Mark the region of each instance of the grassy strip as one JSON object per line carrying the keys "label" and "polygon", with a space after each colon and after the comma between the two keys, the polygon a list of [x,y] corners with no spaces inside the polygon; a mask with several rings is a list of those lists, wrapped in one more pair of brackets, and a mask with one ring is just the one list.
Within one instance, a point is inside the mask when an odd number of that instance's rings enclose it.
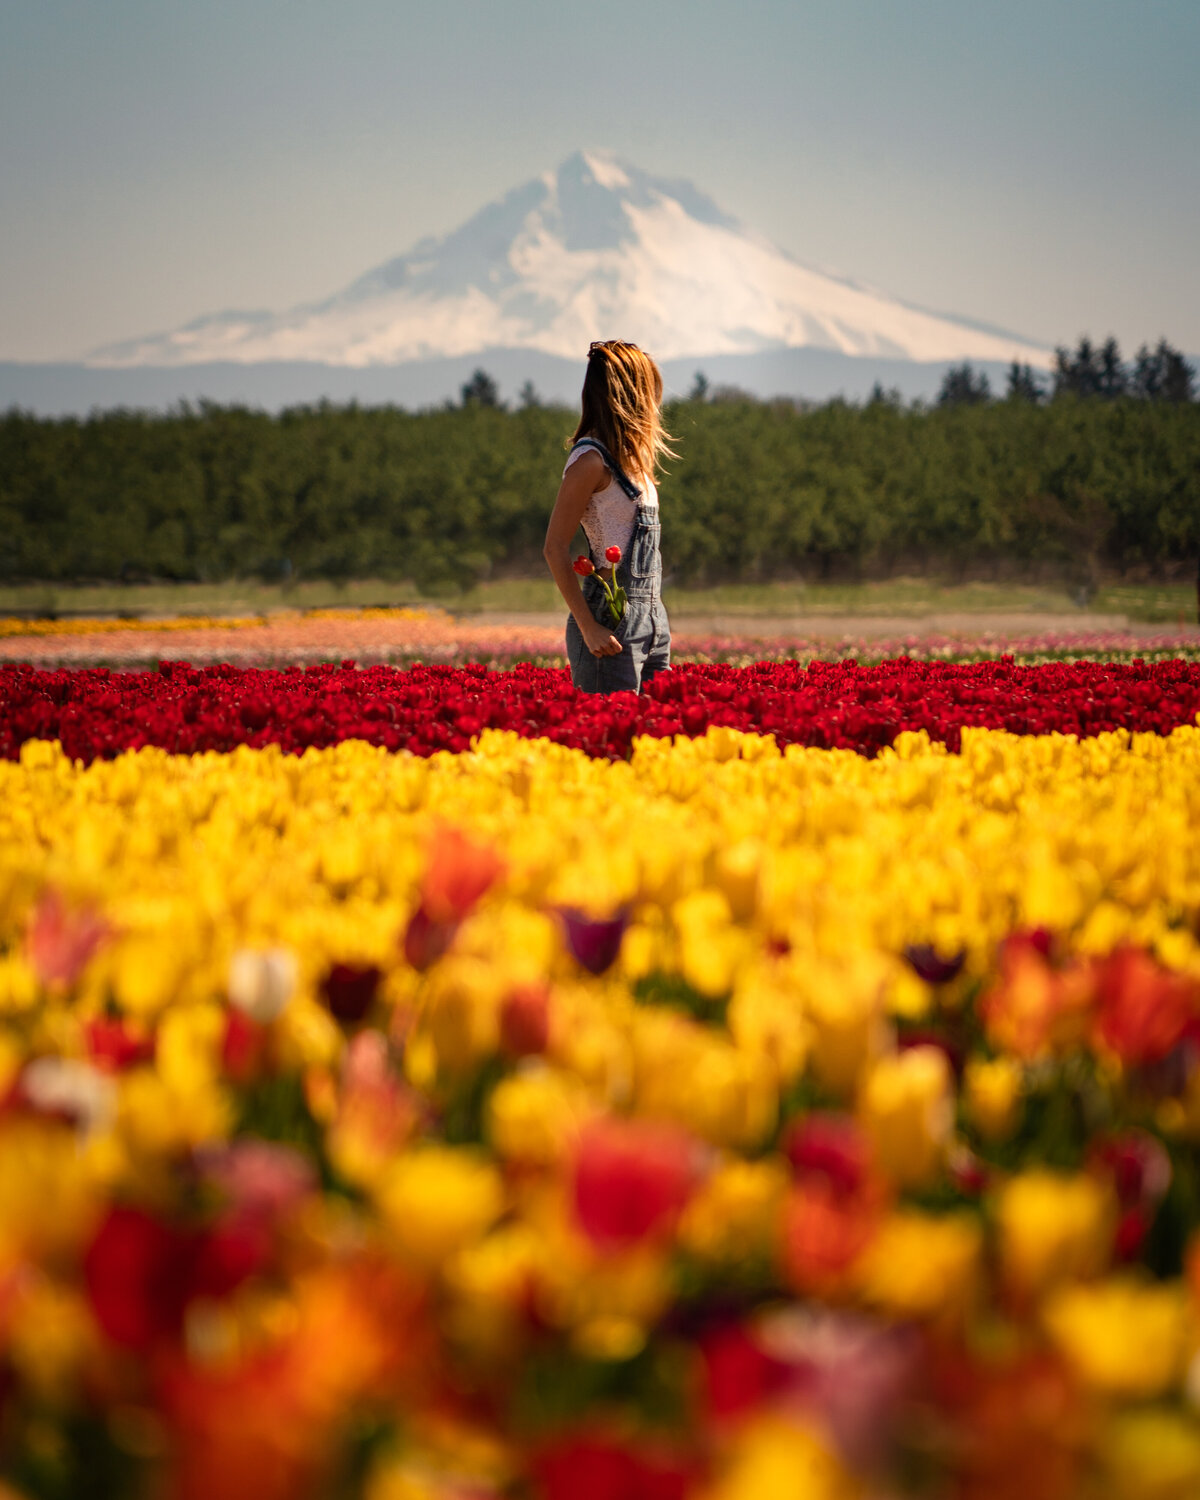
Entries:
{"label": "grassy strip", "polygon": [[[490,581],[460,593],[424,593],[413,584],[364,579],[343,583],[315,580],[286,585],[247,580],[208,584],[21,585],[0,588],[0,613],[32,613],[49,617],[74,614],[129,615],[243,614],[282,609],[439,604],[457,614],[484,612],[562,612],[556,587],[547,577]],[[784,583],[726,585],[707,589],[666,589],[667,602],[674,612],[811,617],[870,616],[889,615],[916,619],[938,613],[1061,613],[1066,627],[1082,607],[1065,588],[988,582],[942,583],[935,579],[899,578],[862,584]],[[1120,584],[1102,586],[1086,603],[1087,613],[1113,613],[1141,623],[1188,624],[1196,619],[1196,589],[1190,584]]]}

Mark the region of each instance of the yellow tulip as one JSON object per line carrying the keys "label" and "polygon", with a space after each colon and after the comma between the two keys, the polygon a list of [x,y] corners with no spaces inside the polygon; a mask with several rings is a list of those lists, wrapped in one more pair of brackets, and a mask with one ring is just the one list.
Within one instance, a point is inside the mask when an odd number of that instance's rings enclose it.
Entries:
{"label": "yellow tulip", "polygon": [[985,1139],[995,1142],[1005,1140],[1013,1134],[1020,1121],[1024,1069],[1015,1058],[1003,1056],[994,1059],[972,1058],[966,1064],[963,1083],[964,1101],[967,1117]]}
{"label": "yellow tulip", "polygon": [[1067,1285],[1051,1295],[1042,1314],[1049,1334],[1082,1379],[1091,1387],[1109,1395],[1135,1399],[1157,1398],[1177,1386],[1182,1376],[1186,1342],[1186,1295],[1180,1283],[1147,1284],[1125,1275],[1090,1285]]}
{"label": "yellow tulip", "polygon": [[1091,1176],[1062,1174],[1037,1168],[1018,1175],[1000,1189],[995,1210],[1002,1270],[1016,1291],[1036,1296],[1064,1281],[1095,1275],[1107,1264],[1111,1245],[1116,1206],[1110,1188]]}
{"label": "yellow tulip", "polygon": [[433,1271],[483,1233],[499,1218],[504,1206],[504,1190],[498,1173],[487,1161],[465,1149],[428,1145],[412,1149],[399,1157],[378,1188],[378,1203],[402,1258],[425,1271]]}
{"label": "yellow tulip", "polygon": [[876,1159],[884,1174],[902,1188],[917,1188],[933,1182],[942,1167],[954,1119],[953,1078],[945,1052],[933,1046],[917,1046],[877,1060],[866,1075],[859,1102],[859,1117],[874,1148]]}

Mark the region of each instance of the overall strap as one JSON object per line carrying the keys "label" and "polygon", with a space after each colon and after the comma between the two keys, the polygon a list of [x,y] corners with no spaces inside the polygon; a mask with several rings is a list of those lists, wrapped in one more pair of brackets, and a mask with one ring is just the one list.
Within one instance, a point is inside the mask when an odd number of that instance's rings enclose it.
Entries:
{"label": "overall strap", "polygon": [[639,503],[643,493],[627,476],[603,443],[594,438],[586,437],[577,441],[572,448],[572,453],[584,448],[590,448],[597,451],[610,469],[616,481],[629,500]]}

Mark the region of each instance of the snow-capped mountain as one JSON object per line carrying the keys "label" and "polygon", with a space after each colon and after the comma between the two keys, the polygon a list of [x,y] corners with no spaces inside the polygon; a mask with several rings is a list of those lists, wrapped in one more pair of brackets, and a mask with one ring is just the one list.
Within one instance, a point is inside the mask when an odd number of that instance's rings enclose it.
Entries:
{"label": "snow-capped mountain", "polygon": [[520,349],[578,360],[594,338],[622,337],[639,342],[660,360],[792,349],[826,350],[860,358],[921,361],[962,360],[1048,363],[1049,351],[1027,339],[907,305],[880,291],[806,266],[734,220],[688,183],[655,178],[605,152],[574,153],[556,169],[515,189],[442,239],[428,238],[324,301],[281,312],[225,312],[200,318],[181,329],[100,348],[87,361],[94,366],[122,367],[303,361],[358,368],[465,355],[489,349]]}

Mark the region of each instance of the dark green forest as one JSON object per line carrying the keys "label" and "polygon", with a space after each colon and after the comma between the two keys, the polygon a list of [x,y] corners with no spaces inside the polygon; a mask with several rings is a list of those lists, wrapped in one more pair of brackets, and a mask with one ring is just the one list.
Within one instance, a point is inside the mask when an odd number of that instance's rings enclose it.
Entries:
{"label": "dark green forest", "polygon": [[[1059,575],[1081,587],[1104,574],[1156,576],[1193,560],[1200,551],[1200,403],[1120,390],[1105,395],[1059,381],[1058,395],[1045,400],[1027,371],[1014,370],[1008,397],[995,400],[962,370],[948,375],[941,403],[908,408],[882,391],[861,407],[837,401],[812,409],[718,392],[671,404],[664,413],[678,451],[660,485],[670,575],[678,585],[781,578],[879,577],[916,568],[960,576]],[[236,407],[183,407],[163,416],[120,410],[81,419],[38,419],[13,410],[0,418],[0,578],[7,580],[383,577],[443,588],[536,569],[574,415],[528,398],[520,410],[504,411],[477,379],[459,406],[413,414],[400,409],[317,406],[270,414]]]}

